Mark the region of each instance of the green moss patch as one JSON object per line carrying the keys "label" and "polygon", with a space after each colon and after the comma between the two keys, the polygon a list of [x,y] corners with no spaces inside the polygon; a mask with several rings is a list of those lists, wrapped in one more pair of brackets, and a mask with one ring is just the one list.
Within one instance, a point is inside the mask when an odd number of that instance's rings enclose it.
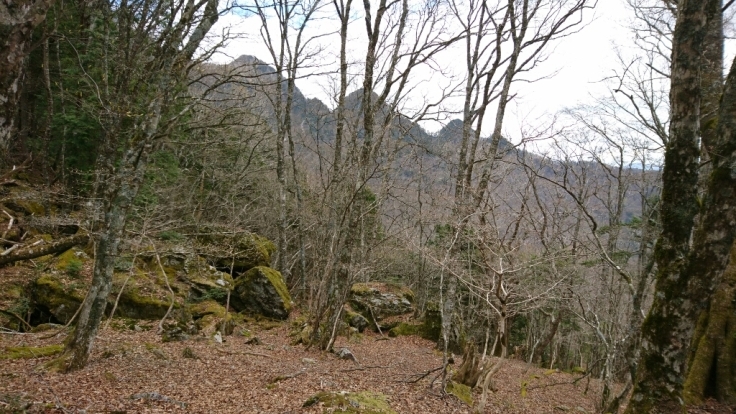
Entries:
{"label": "green moss patch", "polygon": [[470,387],[466,385],[450,381],[447,385],[446,389],[447,393],[452,395],[459,399],[459,400],[472,407],[473,403],[472,395],[472,391]]}
{"label": "green moss patch", "polygon": [[74,314],[83,301],[86,291],[86,285],[79,283],[72,283],[66,286],[63,283],[60,279],[52,275],[43,275],[36,280],[30,287],[32,301],[36,304],[46,309],[60,322],[67,323]]}
{"label": "green moss patch", "polygon": [[303,407],[309,407],[319,403],[325,408],[325,412],[352,414],[397,414],[390,408],[385,395],[379,393],[365,392],[352,393],[342,392],[321,392],[309,398],[303,405]]}
{"label": "green moss patch", "polygon": [[278,271],[264,266],[258,266],[248,271],[235,280],[234,293],[231,297],[231,305],[236,309],[259,315],[277,319],[286,319],[292,308],[292,301],[282,276]]}
{"label": "green moss patch", "polygon": [[7,347],[0,355],[0,359],[30,359],[44,357],[58,354],[62,352],[65,347],[61,343],[56,345],[52,345],[37,347],[26,346],[14,347]]}

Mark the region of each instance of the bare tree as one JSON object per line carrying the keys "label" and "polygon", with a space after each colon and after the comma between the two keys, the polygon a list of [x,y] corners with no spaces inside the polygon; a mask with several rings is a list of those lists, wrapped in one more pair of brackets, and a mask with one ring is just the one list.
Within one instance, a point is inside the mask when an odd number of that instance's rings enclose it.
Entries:
{"label": "bare tree", "polygon": [[44,22],[47,12],[54,3],[54,0],[24,0],[16,2],[8,1],[0,2],[0,30],[3,34],[3,39],[0,45],[0,146],[5,152],[14,137],[16,126],[16,110],[21,91],[24,74],[26,59],[30,53],[32,36],[34,29]]}
{"label": "bare tree", "polygon": [[[77,325],[66,343],[65,352],[54,363],[59,369],[67,371],[83,368],[90,354],[99,325],[104,313],[112,283],[114,265],[130,206],[140,187],[150,154],[157,140],[166,135],[188,111],[190,104],[179,108],[173,103],[186,96],[186,74],[193,66],[192,59],[208,32],[219,16],[217,0],[209,0],[201,3],[177,2],[170,4],[174,13],[156,3],[140,2],[126,2],[98,10],[106,29],[113,29],[119,26],[129,28],[127,37],[113,37],[106,31],[105,42],[121,41],[117,47],[106,49],[106,67],[118,69],[98,82],[90,78],[91,92],[97,95],[108,135],[104,137],[107,151],[101,155],[99,165],[104,169],[100,175],[104,181],[97,187],[102,189],[103,219],[97,236],[93,280],[88,294],[82,306]],[[137,48],[130,48],[132,43],[140,44]],[[139,88],[139,84],[147,84],[148,88]],[[117,148],[123,148],[122,153],[118,156]],[[127,53],[133,49],[138,53]],[[143,67],[139,62],[147,62]]]}

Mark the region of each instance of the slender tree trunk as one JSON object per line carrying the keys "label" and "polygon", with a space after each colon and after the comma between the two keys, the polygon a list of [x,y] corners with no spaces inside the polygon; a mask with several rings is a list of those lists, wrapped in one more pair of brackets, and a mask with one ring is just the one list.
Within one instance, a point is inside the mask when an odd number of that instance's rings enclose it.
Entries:
{"label": "slender tree trunk", "polygon": [[15,122],[17,108],[24,71],[25,60],[30,52],[32,34],[35,28],[45,20],[46,14],[55,0],[20,0],[18,1],[6,1],[0,2],[0,33],[4,34],[0,42],[0,151],[5,152],[12,141],[16,126]]}
{"label": "slender tree trunk", "polygon": [[127,151],[120,170],[116,175],[113,187],[119,189],[106,201],[105,226],[99,237],[95,254],[95,265],[91,287],[82,307],[76,327],[67,341],[64,353],[57,361],[59,370],[67,372],[83,368],[86,364],[107,305],[108,296],[112,287],[114,263],[117,256],[126,221],[126,215],[138,191],[144,175],[151,143],[141,140],[139,146]]}

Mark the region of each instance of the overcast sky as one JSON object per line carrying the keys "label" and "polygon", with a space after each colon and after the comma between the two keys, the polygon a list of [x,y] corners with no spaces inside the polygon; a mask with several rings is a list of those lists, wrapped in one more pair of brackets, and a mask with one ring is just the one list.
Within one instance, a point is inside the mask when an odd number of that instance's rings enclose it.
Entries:
{"label": "overcast sky", "polygon": [[[616,49],[624,50],[633,48],[633,34],[628,28],[632,15],[624,0],[599,0],[596,9],[584,14],[585,26],[575,33],[555,44],[548,54],[548,59],[532,72],[536,77],[549,76],[532,83],[516,83],[515,88],[517,94],[505,122],[505,134],[511,137],[518,135],[519,125],[541,123],[545,114],[552,114],[564,108],[591,101],[591,96],[606,95],[607,86],[600,81],[621,67],[616,58]],[[227,27],[239,37],[228,44],[223,53],[215,58],[220,62],[225,62],[244,54],[253,55],[268,63],[272,60],[259,33],[260,21],[257,17],[242,17],[231,15],[219,20],[217,31]],[[296,85],[308,97],[316,97],[329,105],[330,79],[318,78],[299,80]],[[418,83],[417,93],[427,93],[438,85],[449,84],[448,80],[438,78],[426,79],[428,72],[418,72],[415,78],[425,80]],[[364,28],[356,25],[351,43],[353,51],[357,57],[365,53]],[[323,58],[328,67],[335,64],[339,38],[333,35],[324,38],[323,46],[335,50]],[[442,58],[444,63],[456,61],[463,62],[462,49]],[[313,28],[312,34],[328,32],[335,29],[321,22]],[[428,123],[424,126],[429,129],[437,129],[440,125]],[[362,20],[355,23],[362,25]]]}

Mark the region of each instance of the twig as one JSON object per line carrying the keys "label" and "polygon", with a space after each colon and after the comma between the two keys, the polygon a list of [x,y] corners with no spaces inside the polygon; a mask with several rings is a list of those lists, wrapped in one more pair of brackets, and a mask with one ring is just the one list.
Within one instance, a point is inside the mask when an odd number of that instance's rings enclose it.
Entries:
{"label": "twig", "polygon": [[440,370],[444,367],[441,366],[436,368],[432,369],[420,374],[415,374],[412,376],[417,376],[417,378],[413,380],[408,380],[398,381],[396,382],[412,383],[416,383],[420,381],[432,373]]}
{"label": "twig", "polygon": [[14,312],[7,310],[0,309],[0,312],[13,316],[23,323],[30,331],[33,327],[20,316]]}
{"label": "twig", "polygon": [[149,393],[139,393],[133,395],[129,398],[133,400],[142,399],[160,401],[175,404],[182,408],[186,408],[187,404],[188,403],[175,400],[171,398],[160,394],[156,392]]}
{"label": "twig", "polygon": [[371,314],[371,316],[378,331],[382,338],[383,337],[384,337],[379,324],[374,314],[372,307],[369,305],[368,304],[368,308]]}
{"label": "twig", "polygon": [[7,249],[1,253],[0,252],[0,256],[5,256],[7,255],[22,245],[20,244],[14,244],[14,245]]}
{"label": "twig", "polygon": [[172,289],[168,280],[168,277],[162,264],[160,258],[160,256],[157,251],[154,243],[149,239],[152,247],[157,261],[157,263],[165,281],[167,287],[171,295],[171,302],[167,311],[159,323],[158,331],[159,335],[163,330],[163,324],[168,317],[175,303],[175,295]]}
{"label": "twig", "polygon": [[9,217],[9,221],[7,229],[2,235],[3,240],[11,229],[15,219],[5,210],[3,208],[3,213]]}
{"label": "twig", "polygon": [[279,375],[274,377],[269,380],[269,384],[275,384],[281,381],[294,378],[306,373],[306,368],[301,368],[303,369],[295,373],[286,375]]}
{"label": "twig", "polygon": [[104,327],[106,330],[112,320],[120,299],[125,287],[132,276],[135,266],[135,261],[139,253],[134,253],[129,269],[129,273],[127,277],[121,287],[119,292],[116,297],[115,303],[108,319]]}
{"label": "twig", "polygon": [[369,369],[385,368],[389,368],[392,366],[390,365],[383,366],[375,365],[373,366],[362,366],[358,368],[354,368],[348,369],[339,370],[340,372],[344,372],[361,371]]}
{"label": "twig", "polygon": [[218,348],[213,348],[218,352],[219,352],[231,355],[243,355],[260,356],[269,358],[273,358],[273,356],[265,354],[260,353],[243,351],[244,352],[231,352]]}

